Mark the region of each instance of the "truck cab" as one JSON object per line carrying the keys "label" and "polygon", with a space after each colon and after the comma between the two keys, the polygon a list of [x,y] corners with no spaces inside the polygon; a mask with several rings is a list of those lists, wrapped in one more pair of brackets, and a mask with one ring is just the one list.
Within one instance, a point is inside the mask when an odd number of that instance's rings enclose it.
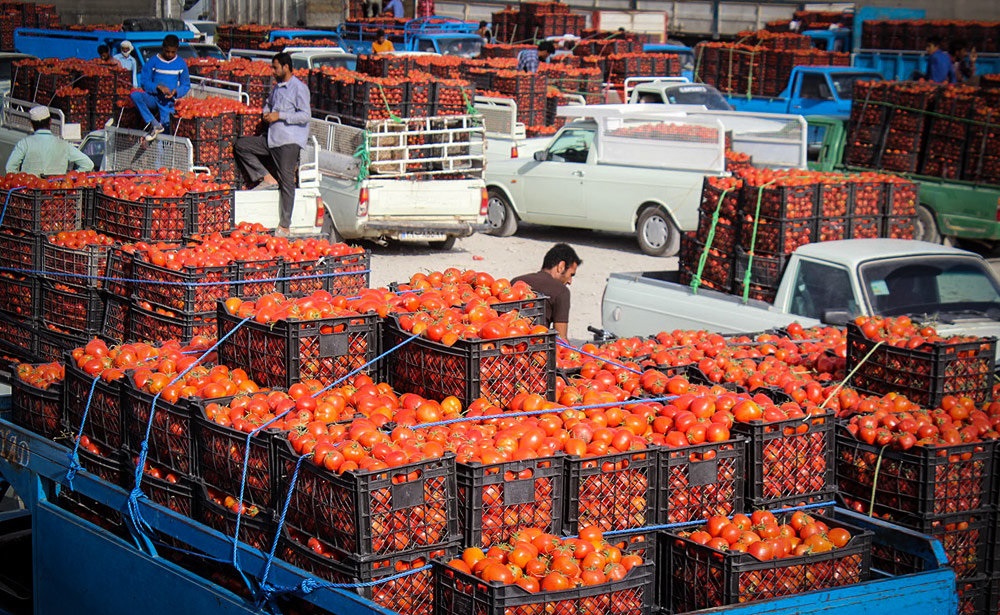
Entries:
{"label": "truck cab", "polygon": [[371,53],[371,48],[377,29],[384,29],[388,40],[392,42],[397,51],[411,51],[426,52],[470,58],[480,56],[483,40],[475,33],[478,23],[434,16],[409,20],[402,28],[362,22],[345,22],[338,27],[337,32],[345,48],[350,52],[360,55]]}
{"label": "truck cab", "polygon": [[693,48],[689,46],[678,43],[669,43],[648,43],[643,45],[643,53],[654,53],[675,54],[679,56],[681,65],[681,76],[686,78],[690,81],[694,79],[695,57]]}
{"label": "truck cab", "polygon": [[730,111],[734,109],[715,87],[707,84],[696,84],[683,77],[630,77],[625,80],[624,91],[628,104],[700,105],[709,110]]}
{"label": "truck cab", "polygon": [[847,28],[837,28],[832,30],[828,29],[818,30],[807,30],[801,33],[803,35],[811,39],[812,45],[815,49],[833,52],[849,52],[852,48],[851,44],[852,40],[851,34],[851,30]]}
{"label": "truck cab", "polygon": [[820,115],[839,117],[845,119],[849,118],[853,97],[853,90],[855,82],[865,80],[881,80],[882,76],[878,72],[847,67],[821,66],[798,66],[793,69],[787,86],[778,97],[773,98],[732,94],[726,96],[727,101],[737,110],[776,113],[797,114],[805,116]]}

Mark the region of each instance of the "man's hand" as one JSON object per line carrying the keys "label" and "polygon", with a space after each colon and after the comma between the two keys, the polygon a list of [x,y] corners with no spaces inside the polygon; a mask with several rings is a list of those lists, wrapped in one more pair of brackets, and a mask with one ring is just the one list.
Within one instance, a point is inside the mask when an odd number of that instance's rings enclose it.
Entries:
{"label": "man's hand", "polygon": [[273,123],[280,120],[280,116],[278,112],[272,111],[263,115],[264,120],[269,123]]}
{"label": "man's hand", "polygon": [[157,86],[157,91],[165,97],[170,97],[171,95],[171,90],[169,89],[164,85],[161,84]]}

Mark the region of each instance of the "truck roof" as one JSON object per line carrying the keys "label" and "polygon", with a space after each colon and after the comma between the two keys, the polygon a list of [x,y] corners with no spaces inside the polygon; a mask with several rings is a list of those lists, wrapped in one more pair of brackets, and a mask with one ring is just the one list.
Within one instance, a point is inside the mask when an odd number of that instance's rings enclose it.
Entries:
{"label": "truck roof", "polygon": [[920,254],[927,255],[972,255],[973,253],[956,248],[922,241],[899,239],[878,238],[880,239],[854,239],[822,242],[806,244],[798,248],[795,253],[802,256],[833,261],[854,267],[868,261]]}
{"label": "truck roof", "polygon": [[806,71],[825,74],[872,74],[882,76],[876,71],[871,69],[842,66],[824,66],[801,65],[793,67],[793,71]]}

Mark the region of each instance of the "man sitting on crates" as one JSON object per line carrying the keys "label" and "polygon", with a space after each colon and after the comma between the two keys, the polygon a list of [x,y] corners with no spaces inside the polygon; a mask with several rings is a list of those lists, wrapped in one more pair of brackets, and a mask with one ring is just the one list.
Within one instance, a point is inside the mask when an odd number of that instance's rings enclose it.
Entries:
{"label": "man sitting on crates", "polygon": [[279,204],[280,208],[279,225],[275,235],[288,237],[295,196],[298,164],[301,150],[307,146],[311,116],[310,95],[308,87],[293,75],[291,55],[282,51],[273,57],[272,66],[276,84],[263,108],[263,119],[269,124],[267,135],[240,137],[234,144],[234,155],[239,168],[251,181],[257,183],[255,191],[277,187],[280,191]]}
{"label": "man sitting on crates", "polygon": [[[190,74],[185,60],[178,56],[179,40],[177,36],[172,34],[164,37],[160,52],[144,64],[139,82],[142,90],[132,92],[131,97],[143,119],[149,127],[146,141],[152,141],[169,126],[171,116],[174,111],[174,105],[176,100],[186,95],[190,89]],[[158,112],[158,117],[154,115],[154,111]]]}
{"label": "man sitting on crates", "polygon": [[51,117],[47,106],[35,106],[28,112],[33,129],[33,134],[22,139],[16,144],[6,164],[6,173],[27,173],[39,176],[60,175],[65,174],[71,167],[75,170],[85,172],[93,170],[94,162],[70,143],[54,135],[50,128]]}

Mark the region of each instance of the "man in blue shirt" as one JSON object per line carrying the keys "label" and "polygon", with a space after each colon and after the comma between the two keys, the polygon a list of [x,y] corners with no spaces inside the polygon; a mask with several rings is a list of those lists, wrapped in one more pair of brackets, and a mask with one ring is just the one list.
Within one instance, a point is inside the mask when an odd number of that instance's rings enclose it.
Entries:
{"label": "man in blue shirt", "polygon": [[518,55],[517,71],[531,72],[533,73],[537,72],[540,61],[548,62],[548,58],[555,53],[555,47],[553,41],[544,40],[539,42],[536,49],[526,49],[521,51]]}
{"label": "man in blue shirt", "polygon": [[[163,40],[160,52],[144,64],[139,82],[142,90],[130,94],[142,117],[150,127],[146,140],[151,141],[168,127],[174,109],[175,100],[187,94],[190,89],[190,75],[185,61],[178,56],[179,40],[176,35],[167,35]],[[158,111],[158,117],[154,116],[153,111]]]}
{"label": "man in blue shirt", "polygon": [[277,236],[288,236],[295,195],[297,169],[300,153],[307,145],[311,117],[310,96],[307,86],[293,76],[291,55],[282,51],[273,57],[272,66],[276,84],[263,108],[263,119],[269,124],[267,135],[240,137],[234,144],[234,154],[237,164],[251,181],[258,183],[254,190],[278,187],[280,212]]}
{"label": "man in blue shirt", "polygon": [[402,0],[390,0],[385,7],[383,14],[387,15],[391,13],[393,17],[400,19],[404,17],[404,9]]}
{"label": "man in blue shirt", "polygon": [[954,83],[956,79],[953,63],[949,53],[941,48],[941,39],[938,37],[929,37],[927,44],[926,51],[928,55],[928,61],[927,78],[931,81],[938,83]]}

